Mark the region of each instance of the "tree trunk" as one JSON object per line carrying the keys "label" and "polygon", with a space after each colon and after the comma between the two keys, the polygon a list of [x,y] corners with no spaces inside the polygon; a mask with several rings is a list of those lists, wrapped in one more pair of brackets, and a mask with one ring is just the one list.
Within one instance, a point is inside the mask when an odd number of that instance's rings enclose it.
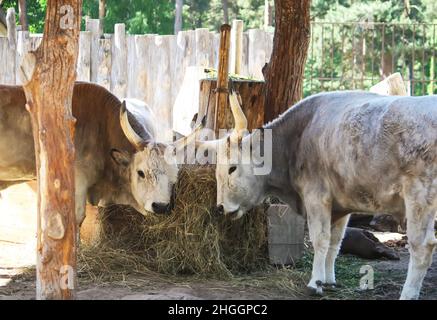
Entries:
{"label": "tree trunk", "polygon": [[74,161],[75,156],[74,143],[74,130],[75,120],[72,115],[71,107],[74,82],[76,77],[75,67],[77,60],[82,0],[48,0],[43,40],[38,49],[25,55],[21,69],[21,74],[27,101],[26,109],[30,112],[34,137],[38,184],[37,285],[37,299],[71,299],[75,298],[76,276],[76,235]]}
{"label": "tree trunk", "polygon": [[22,27],[22,31],[27,31],[28,29],[27,15],[27,11],[26,0],[19,0],[18,5],[19,3],[19,18],[20,24]]}
{"label": "tree trunk", "polygon": [[106,14],[106,0],[99,0],[99,37],[102,38],[104,34],[104,21]]}
{"label": "tree trunk", "polygon": [[275,0],[275,22],[276,24],[274,38],[273,50],[270,62],[264,67],[263,72],[266,81],[265,92],[266,102],[265,121],[267,122],[272,120],[302,98],[304,71],[310,39],[310,0],[295,1],[293,0]]}
{"label": "tree trunk", "polygon": [[174,32],[176,36],[182,29],[182,18],[183,4],[183,0],[176,0],[175,9],[175,19]]}
{"label": "tree trunk", "polygon": [[229,24],[229,11],[228,0],[222,0],[223,12],[223,19],[224,17],[223,22],[225,24]]}

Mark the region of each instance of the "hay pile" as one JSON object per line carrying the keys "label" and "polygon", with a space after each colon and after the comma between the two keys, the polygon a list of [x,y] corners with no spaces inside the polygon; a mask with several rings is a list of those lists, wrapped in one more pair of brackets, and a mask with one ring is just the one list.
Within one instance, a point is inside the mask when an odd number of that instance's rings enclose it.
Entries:
{"label": "hay pile", "polygon": [[232,221],[228,218],[214,214],[213,209],[216,203],[216,184],[214,174],[214,168],[210,166],[187,166],[181,169],[176,190],[175,208],[169,216],[160,216],[152,215],[144,217],[128,207],[122,206],[114,206],[100,211],[102,218],[101,224],[102,236],[99,244],[90,251],[85,249],[86,256],[84,262],[93,255],[93,251],[98,250],[100,255],[104,252],[113,252],[112,256],[116,259],[122,257],[122,261],[118,267],[126,269],[126,265],[131,265],[133,270],[138,269],[144,272],[146,268],[152,271],[170,274],[185,274],[206,275],[221,278],[231,276],[236,273],[247,272],[266,267],[268,263],[267,252],[267,219],[263,208],[258,208],[253,210],[238,221]]}

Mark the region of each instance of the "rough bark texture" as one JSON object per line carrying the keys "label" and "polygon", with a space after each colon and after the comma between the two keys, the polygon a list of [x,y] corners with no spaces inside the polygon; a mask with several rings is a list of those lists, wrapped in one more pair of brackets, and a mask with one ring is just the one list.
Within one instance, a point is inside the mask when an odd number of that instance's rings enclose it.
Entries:
{"label": "rough bark texture", "polygon": [[175,18],[174,33],[177,35],[181,30],[182,32],[182,14],[183,4],[183,0],[176,0],[175,5]]}
{"label": "rough bark texture", "polygon": [[20,24],[22,27],[22,31],[27,31],[28,29],[27,15],[27,11],[26,0],[19,0],[18,5],[19,3],[19,18]]}
{"label": "rough bark texture", "polygon": [[309,44],[310,36],[310,0],[294,1],[296,0],[275,0],[275,29],[273,50],[270,62],[266,66],[263,71],[266,82],[265,93],[266,112],[265,117],[266,122],[272,120],[302,98],[304,71]]}
{"label": "rough bark texture", "polygon": [[75,68],[78,52],[78,43],[82,1],[70,0],[48,0],[43,41],[37,50],[26,55],[21,66],[21,70],[27,101],[27,108],[30,113],[34,134],[38,181],[37,287],[37,299],[71,299],[75,297],[76,278],[75,274],[76,264],[76,231],[75,208],[74,159],[74,128],[75,120],[72,115],[71,106],[74,82],[76,77]]}
{"label": "rough bark texture", "polygon": [[216,107],[215,117],[214,126],[218,132],[219,129],[225,128],[224,123],[221,122],[222,118],[218,117],[218,115],[224,112],[228,105],[228,87],[229,73],[228,75],[229,67],[229,62],[230,40],[230,33],[231,29],[230,25],[224,24],[221,28],[219,53],[218,72],[217,84]]}

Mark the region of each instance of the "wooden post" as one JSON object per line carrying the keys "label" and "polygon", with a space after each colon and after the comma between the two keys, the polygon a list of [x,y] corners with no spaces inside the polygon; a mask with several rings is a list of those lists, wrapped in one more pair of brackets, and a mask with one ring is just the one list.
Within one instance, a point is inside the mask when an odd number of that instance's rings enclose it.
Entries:
{"label": "wooden post", "polygon": [[91,82],[97,82],[97,79],[99,64],[98,54],[99,50],[99,28],[100,23],[98,19],[87,19],[86,22],[86,31],[90,31],[92,35],[91,46],[91,77],[90,75]]}
{"label": "wooden post", "polygon": [[230,68],[229,72],[236,74],[241,74],[242,68],[243,41],[243,20],[234,20],[232,26],[231,34],[230,57]]}
{"label": "wooden post", "polygon": [[99,39],[98,62],[99,60],[96,82],[100,85],[104,87],[108,90],[110,90],[111,80],[111,67],[112,63],[111,46],[111,39]]}
{"label": "wooden post", "polygon": [[77,81],[83,81],[90,82],[91,72],[91,43],[92,35],[90,31],[85,31],[80,33],[79,44],[79,53],[77,67]]}
{"label": "wooden post", "polygon": [[383,95],[391,95],[408,96],[405,84],[402,77],[400,73],[394,73],[382,81],[375,85],[370,88],[370,92],[377,93]]}
{"label": "wooden post", "polygon": [[7,28],[7,32],[8,44],[6,50],[6,60],[3,65],[4,70],[6,78],[3,80],[5,84],[16,85],[16,40],[17,42],[16,33],[16,27],[15,12],[14,8],[8,8],[6,18]]}
{"label": "wooden post", "polygon": [[76,76],[75,68],[77,60],[82,1],[72,0],[48,0],[43,41],[37,50],[26,54],[21,65],[21,75],[27,102],[26,108],[30,113],[34,136],[38,183],[37,258],[37,299],[71,299],[75,298],[76,276],[76,237],[74,163],[75,156],[74,143],[74,130],[75,122],[71,108],[74,83]]}
{"label": "wooden post", "polygon": [[116,24],[114,27],[114,34],[112,50],[112,61],[111,84],[111,89],[114,94],[120,99],[126,98],[127,94],[127,45],[125,28],[125,24]]}
{"label": "wooden post", "polygon": [[219,112],[227,108],[228,104],[228,87],[229,73],[228,75],[229,67],[229,59],[230,37],[231,25],[223,24],[220,30],[220,37],[219,60],[218,68],[217,89],[215,114],[214,127],[217,135],[219,129],[225,128],[218,117]]}

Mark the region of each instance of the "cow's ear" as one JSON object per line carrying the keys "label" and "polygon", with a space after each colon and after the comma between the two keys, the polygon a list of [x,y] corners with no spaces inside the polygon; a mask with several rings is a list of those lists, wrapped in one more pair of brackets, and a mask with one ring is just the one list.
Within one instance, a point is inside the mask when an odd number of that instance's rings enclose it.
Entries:
{"label": "cow's ear", "polygon": [[131,156],[126,152],[115,149],[112,149],[110,153],[112,158],[116,163],[125,167],[129,166],[131,160]]}

